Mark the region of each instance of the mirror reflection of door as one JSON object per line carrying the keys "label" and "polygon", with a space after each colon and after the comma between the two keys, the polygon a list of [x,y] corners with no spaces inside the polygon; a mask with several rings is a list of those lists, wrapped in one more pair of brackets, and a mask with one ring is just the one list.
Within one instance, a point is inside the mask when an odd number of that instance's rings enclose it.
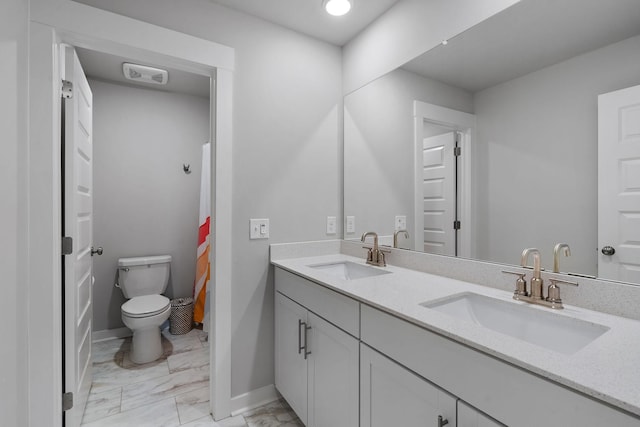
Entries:
{"label": "mirror reflection of door", "polygon": [[424,138],[422,154],[423,167],[419,185],[421,185],[423,199],[416,202],[423,205],[423,246],[425,252],[449,255],[456,255],[456,239],[457,231],[454,225],[457,219],[456,214],[457,187],[456,182],[457,169],[455,153],[457,133],[435,125],[426,125],[430,128],[425,130],[425,135],[435,132],[446,132]]}
{"label": "mirror reflection of door", "polygon": [[601,95],[598,98],[598,256],[598,277],[628,282],[640,283],[640,85]]}

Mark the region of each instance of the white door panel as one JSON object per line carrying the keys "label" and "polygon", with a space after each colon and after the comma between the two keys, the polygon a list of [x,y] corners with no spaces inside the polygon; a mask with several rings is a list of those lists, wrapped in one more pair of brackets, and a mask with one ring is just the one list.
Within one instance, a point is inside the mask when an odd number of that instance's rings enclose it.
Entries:
{"label": "white door panel", "polygon": [[302,328],[306,327],[307,317],[306,309],[278,292],[276,292],[275,305],[275,386],[301,420],[306,424],[308,407],[307,396],[308,381],[307,376],[307,360],[301,353],[301,346],[305,345],[304,332]]}
{"label": "white door panel", "polygon": [[359,425],[359,413],[358,409],[359,401],[359,341],[351,336],[317,316],[309,312],[308,317],[311,328],[309,332],[309,349],[311,353],[309,357],[308,374],[309,385],[308,396],[309,406],[307,427],[355,427]]}
{"label": "white door panel", "polygon": [[423,139],[423,170],[422,177],[423,199],[423,250],[427,252],[451,255],[455,255],[455,232],[453,225],[455,218],[456,193],[455,186],[456,173],[454,152],[455,144],[455,132],[450,132],[443,134]]}
{"label": "white door panel", "polygon": [[449,426],[456,426],[456,399],[452,396],[383,355],[362,344],[361,349],[360,377],[361,427],[418,426],[438,426],[438,416],[448,421]]}
{"label": "white door panel", "polygon": [[[599,251],[598,276],[609,279],[640,283],[640,85],[598,96],[598,247]],[[603,254],[602,247],[611,246],[616,251],[611,255]]]}
{"label": "white door panel", "polygon": [[64,257],[64,289],[65,381],[65,392],[73,393],[73,407],[65,412],[65,426],[76,427],[80,425],[92,381],[91,342],[92,316],[92,271],[93,217],[92,198],[93,194],[92,163],[92,94],[81,66],[73,48],[61,45],[61,72],[65,80],[72,82],[73,88],[71,98],[64,99],[64,225],[64,234],[73,239],[73,250],[71,254]]}

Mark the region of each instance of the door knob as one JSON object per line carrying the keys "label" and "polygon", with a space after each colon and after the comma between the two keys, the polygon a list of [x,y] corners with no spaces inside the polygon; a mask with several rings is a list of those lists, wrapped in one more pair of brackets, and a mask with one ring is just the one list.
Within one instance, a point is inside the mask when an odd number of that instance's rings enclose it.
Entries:
{"label": "door knob", "polygon": [[601,250],[602,254],[609,256],[611,256],[615,254],[615,250],[613,247],[609,246],[604,246]]}
{"label": "door knob", "polygon": [[99,247],[96,249],[95,250],[93,246],[91,249],[91,256],[95,255],[93,254],[102,255],[103,253],[103,248],[101,247]]}

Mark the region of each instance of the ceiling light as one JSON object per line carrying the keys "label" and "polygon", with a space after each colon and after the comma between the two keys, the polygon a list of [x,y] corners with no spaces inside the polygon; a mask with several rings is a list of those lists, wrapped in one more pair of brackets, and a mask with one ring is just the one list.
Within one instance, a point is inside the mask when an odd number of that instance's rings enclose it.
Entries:
{"label": "ceiling light", "polygon": [[352,7],[353,0],[325,0],[324,3],[325,10],[331,15],[336,16],[340,16],[344,15],[349,12]]}

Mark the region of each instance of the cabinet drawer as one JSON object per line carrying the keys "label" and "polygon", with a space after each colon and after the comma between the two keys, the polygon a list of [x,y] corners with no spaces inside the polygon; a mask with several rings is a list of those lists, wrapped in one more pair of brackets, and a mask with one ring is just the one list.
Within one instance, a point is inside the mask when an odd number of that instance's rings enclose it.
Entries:
{"label": "cabinet drawer", "polygon": [[277,291],[285,295],[326,320],[342,329],[355,337],[360,337],[359,316],[359,302],[280,268],[275,267],[275,286]]}
{"label": "cabinet drawer", "polygon": [[606,425],[637,427],[640,420],[584,395],[542,378],[451,340],[376,309],[362,305],[361,312],[361,331],[362,341],[439,386],[506,425],[528,427],[563,425],[587,426]]}

